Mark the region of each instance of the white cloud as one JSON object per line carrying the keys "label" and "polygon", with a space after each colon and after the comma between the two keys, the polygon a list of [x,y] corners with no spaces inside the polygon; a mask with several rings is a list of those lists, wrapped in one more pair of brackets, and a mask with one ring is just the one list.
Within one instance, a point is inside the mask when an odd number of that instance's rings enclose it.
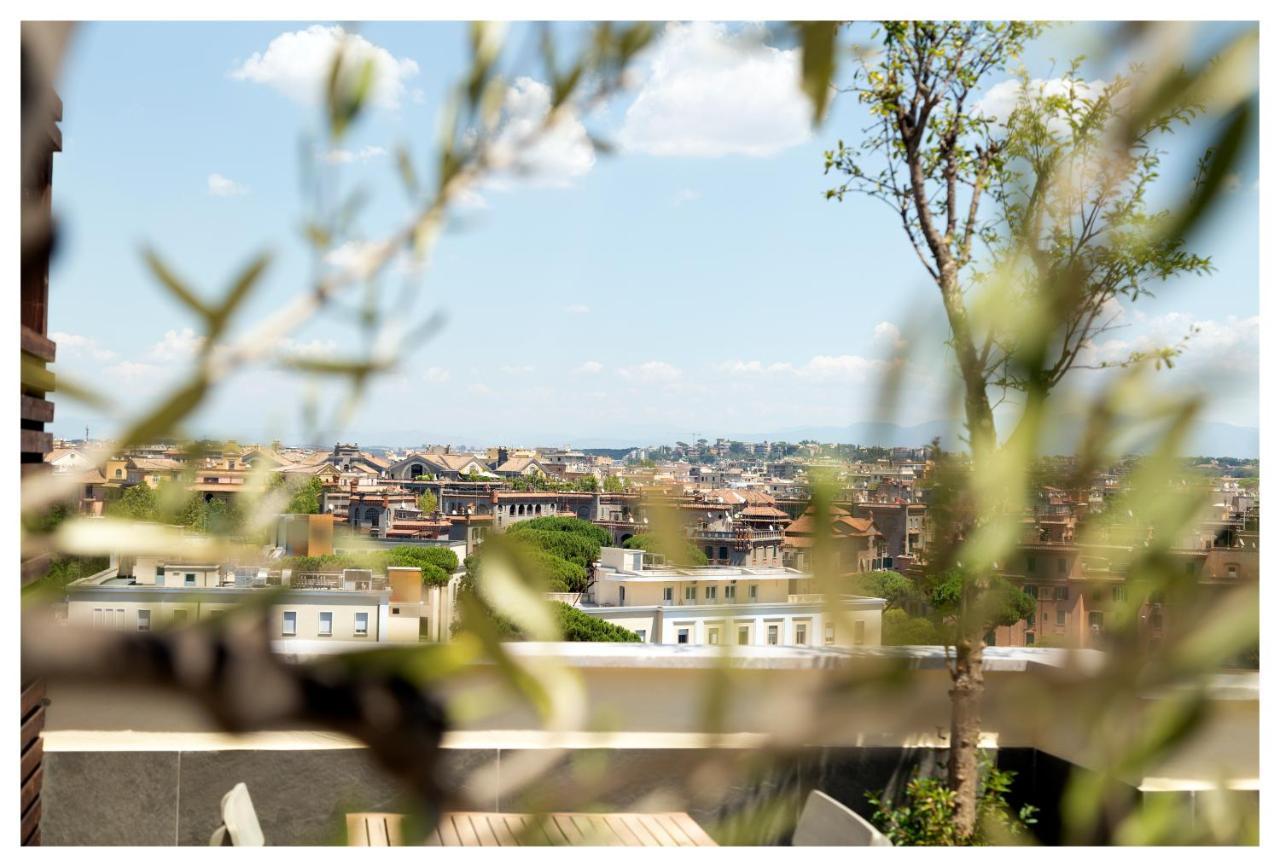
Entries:
{"label": "white cloud", "polygon": [[468,392],[477,396],[486,396],[493,393],[490,387],[482,383],[473,383],[468,386]]}
{"label": "white cloud", "polygon": [[139,380],[151,380],[161,373],[161,368],[148,363],[128,361],[122,361],[105,369],[108,379],[113,381],[122,380],[134,381]]}
{"label": "white cloud", "polygon": [[48,336],[57,346],[60,358],[72,357],[88,359],[101,364],[116,359],[118,353],[101,346],[94,338],[63,332],[53,332]]}
{"label": "white cloud", "polygon": [[798,49],[780,50],[752,40],[749,33],[731,33],[725,25],[700,22],[670,25],[649,55],[647,74],[634,102],[628,107],[618,139],[624,149],[660,156],[718,157],[731,154],[765,157],[807,141],[811,135],[811,105],[800,89],[800,55]]}
{"label": "white cloud", "polygon": [[650,361],[639,364],[618,368],[618,373],[623,379],[644,383],[667,383],[679,380],[683,374],[679,368],[666,362],[658,361]]}
{"label": "white cloud", "polygon": [[187,327],[179,330],[168,330],[159,342],[152,346],[149,352],[150,357],[163,361],[181,361],[193,357],[201,348],[204,344],[205,339],[203,335],[197,335],[192,328]]}
{"label": "white cloud", "polygon": [[575,368],[573,372],[581,374],[592,375],[596,375],[600,373],[604,370],[604,365],[597,361],[589,360]]}
{"label": "white cloud", "polygon": [[321,102],[333,60],[345,36],[344,69],[361,70],[367,61],[372,61],[374,76],[370,102],[382,108],[397,109],[406,91],[406,80],[419,74],[419,65],[411,59],[394,57],[390,52],[358,35],[348,34],[339,26],[313,25],[304,30],[284,33],[270,41],[265,52],[257,52],[229,73],[231,78],[265,85],[300,103],[311,105]]}
{"label": "white cloud", "polygon": [[[992,85],[974,105],[970,114],[976,117],[986,117],[998,124],[1004,124],[1025,93],[1036,99],[1068,95],[1070,84],[1067,79],[1034,79],[1029,82],[1029,87],[1025,92],[1020,79],[1009,79]],[[1088,82],[1075,82],[1075,100],[1095,99],[1107,85],[1102,79]],[[1059,117],[1050,122],[1049,128],[1058,135],[1070,134],[1070,126],[1065,118]]]}
{"label": "white cloud", "polygon": [[346,164],[354,162],[365,162],[371,159],[378,158],[386,155],[386,149],[379,146],[367,145],[355,150],[340,148],[334,148],[321,153],[321,159],[331,164]]}
{"label": "white cloud", "polygon": [[873,333],[873,341],[876,345],[893,350],[901,349],[906,346],[906,341],[902,338],[900,330],[895,324],[884,321],[877,324]]}
{"label": "white cloud", "polygon": [[441,384],[449,381],[451,375],[449,369],[435,366],[430,366],[424,372],[423,377],[427,382],[435,384]]}
{"label": "white cloud", "polygon": [[276,349],[278,354],[289,357],[322,358],[335,355],[338,350],[338,343],[331,339],[316,339],[305,341],[290,337],[283,337],[276,341]]}
{"label": "white cloud", "polygon": [[527,375],[534,372],[534,366],[527,365],[502,365],[499,369],[501,373],[511,376]]}
{"label": "white cloud", "polygon": [[[359,280],[367,279],[372,273],[376,264],[387,250],[388,242],[352,240],[343,243],[327,251],[323,258],[325,264],[339,272],[350,272]],[[408,251],[399,251],[393,255],[387,266],[397,274],[410,277],[420,277],[426,262],[416,262]]]}
{"label": "white cloud", "polygon": [[730,360],[716,366],[719,371],[732,377],[783,377],[812,382],[842,382],[865,383],[875,376],[881,375],[888,365],[883,361],[852,355],[816,355],[801,365],[785,362],[766,363],[756,360]]}
{"label": "white cloud", "polygon": [[1121,327],[1106,333],[1097,341],[1086,346],[1079,357],[1079,363],[1089,365],[1123,362],[1134,352],[1144,352],[1177,345],[1186,339],[1181,356],[1175,360],[1175,370],[1181,369],[1209,377],[1257,376],[1259,371],[1260,317],[1228,317],[1223,320],[1198,320],[1186,313],[1174,312],[1150,318],[1141,311],[1123,310],[1115,323]]}
{"label": "white cloud", "polygon": [[563,112],[549,129],[539,131],[551,108],[551,90],[547,84],[522,76],[506,92],[501,121],[493,142],[493,163],[500,173],[487,182],[490,187],[505,188],[517,180],[537,186],[563,187],[589,172],[595,163],[595,149],[585,128],[573,113]]}
{"label": "white cloud", "polygon": [[565,313],[573,315],[584,315],[590,313],[590,307],[587,305],[578,303],[567,305],[564,309]]}
{"label": "white cloud", "polygon": [[210,195],[218,197],[230,197],[246,195],[249,191],[248,187],[238,182],[232,180],[218,173],[208,175],[207,182],[207,188]]}

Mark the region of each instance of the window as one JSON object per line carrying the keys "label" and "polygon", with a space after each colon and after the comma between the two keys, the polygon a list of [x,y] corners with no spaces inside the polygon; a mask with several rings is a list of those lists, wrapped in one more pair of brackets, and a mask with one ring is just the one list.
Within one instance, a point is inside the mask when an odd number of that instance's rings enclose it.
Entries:
{"label": "window", "polygon": [[749,599],[752,601],[756,601],[758,597],[758,585],[752,584],[749,589]]}
{"label": "window", "polygon": [[720,546],[719,551],[719,559],[723,561],[727,561],[729,559],[729,555],[727,546]]}
{"label": "window", "polygon": [[718,645],[720,642],[720,631],[718,627],[708,627],[707,632],[708,644],[713,645]]}
{"label": "window", "polygon": [[1024,636],[1026,646],[1034,646],[1036,637],[1034,632],[1028,630]]}
{"label": "window", "polygon": [[705,555],[709,561],[714,559],[713,547],[709,546],[705,546],[704,551]]}
{"label": "window", "polygon": [[1058,601],[1068,601],[1069,597],[1069,589],[1064,586],[1055,587],[1055,599]]}
{"label": "window", "polygon": [[834,625],[830,624],[827,624],[824,629],[824,643],[827,645],[833,645],[835,641],[835,632]]}
{"label": "window", "polygon": [[736,599],[736,586],[731,584],[732,585],[726,585],[725,590],[725,597],[726,601]]}
{"label": "window", "polygon": [[1036,561],[1034,557],[1027,557],[1026,562],[1026,571],[1028,575],[1034,574],[1036,570]]}
{"label": "window", "polygon": [[1049,586],[1041,586],[1039,589],[1039,598],[1043,600],[1052,600],[1054,597],[1054,588]]}
{"label": "window", "polygon": [[333,617],[332,612],[320,612],[319,617],[318,635],[325,637],[332,635]]}
{"label": "window", "polygon": [[185,609],[180,608],[174,610],[172,613],[172,622],[174,626],[179,626],[186,623],[189,618],[189,612]]}
{"label": "window", "polygon": [[191,587],[196,585],[196,573],[186,573],[184,577],[184,582],[185,586]]}
{"label": "window", "polygon": [[95,628],[101,628],[104,624],[103,610],[99,608],[93,610],[93,618],[92,623]]}
{"label": "window", "polygon": [[626,590],[625,586],[620,586],[618,590],[618,606],[625,606],[626,602]]}
{"label": "window", "polygon": [[368,613],[364,612],[357,612],[355,616],[354,635],[358,637],[364,637],[368,635]]}
{"label": "window", "polygon": [[1112,596],[1114,602],[1122,602],[1127,600],[1127,588],[1123,586],[1116,586],[1112,588]]}
{"label": "window", "polygon": [[1065,576],[1068,572],[1068,560],[1064,557],[1059,557],[1057,561],[1058,573]]}
{"label": "window", "polygon": [[1024,585],[1023,589],[1023,593],[1032,599],[1037,599],[1037,588],[1032,585]]}
{"label": "window", "polygon": [[680,628],[677,632],[677,644],[689,644],[689,628]]}
{"label": "window", "polygon": [[779,626],[776,624],[770,624],[767,628],[767,643],[770,645],[777,645],[779,642]]}
{"label": "window", "polygon": [[1066,626],[1066,612],[1060,610],[1056,612],[1056,626]]}
{"label": "window", "polygon": [[287,636],[292,636],[296,635],[296,630],[297,616],[295,611],[287,611],[283,613],[282,628],[282,635]]}
{"label": "window", "polygon": [[1238,568],[1237,564],[1228,564],[1226,567],[1226,573],[1228,578],[1234,578],[1238,577]]}
{"label": "window", "polygon": [[1101,630],[1103,623],[1103,613],[1099,611],[1091,611],[1088,615],[1088,622],[1090,629],[1096,631]]}
{"label": "window", "polygon": [[750,643],[750,626],[743,625],[738,627],[738,645],[746,645]]}
{"label": "window", "polygon": [[637,636],[639,641],[642,643],[646,642],[646,630],[642,629],[633,630]]}
{"label": "window", "polygon": [[854,622],[854,645],[861,645],[865,643],[865,621],[859,620]]}
{"label": "window", "polygon": [[137,630],[140,632],[147,632],[151,631],[151,623],[150,610],[146,609],[139,609],[137,612]]}
{"label": "window", "polygon": [[663,588],[663,601],[668,603],[673,601],[674,595],[674,588],[669,586]]}
{"label": "window", "polygon": [[696,593],[696,585],[687,585],[685,588],[685,593],[684,597],[686,601],[696,601],[697,598]]}
{"label": "window", "polygon": [[705,589],[705,597],[707,601],[715,601],[717,597],[717,588],[714,586],[707,586]]}
{"label": "window", "polygon": [[808,631],[808,625],[804,623],[799,623],[795,625],[795,641],[796,645],[807,645]]}

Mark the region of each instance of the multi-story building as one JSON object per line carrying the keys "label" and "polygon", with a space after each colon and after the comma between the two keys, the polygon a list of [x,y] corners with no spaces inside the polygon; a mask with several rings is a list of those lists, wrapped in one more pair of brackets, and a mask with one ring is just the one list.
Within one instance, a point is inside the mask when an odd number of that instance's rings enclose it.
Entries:
{"label": "multi-story building", "polygon": [[273,573],[262,567],[237,568],[214,564],[184,564],[139,557],[134,561],[130,575],[120,575],[116,569],[71,583],[67,588],[67,623],[72,626],[143,632],[196,622],[253,600],[254,596],[271,587],[281,592],[268,617],[268,634],[272,641],[311,640],[398,642],[447,640],[457,582],[443,587],[424,587],[420,569],[409,567],[390,567],[385,576],[354,568],[332,573]]}
{"label": "multi-story building", "polygon": [[883,599],[842,595],[833,608],[820,594],[795,592],[811,584],[812,576],[779,567],[760,568],[724,567],[683,568],[668,566],[646,551],[603,547],[596,570],[596,579],[580,607],[584,612],[633,631],[646,643],[668,644],[815,645],[879,645]]}

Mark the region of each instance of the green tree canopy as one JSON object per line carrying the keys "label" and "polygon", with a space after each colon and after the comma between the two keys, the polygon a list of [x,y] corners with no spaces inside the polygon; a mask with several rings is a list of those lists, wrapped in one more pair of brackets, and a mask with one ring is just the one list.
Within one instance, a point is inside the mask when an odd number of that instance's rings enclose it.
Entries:
{"label": "green tree canopy", "polygon": [[662,540],[656,533],[641,533],[632,536],[623,543],[623,547],[632,550],[642,550],[663,555],[670,563],[680,566],[706,566],[709,561],[704,552],[695,545],[683,539],[677,541],[677,545],[672,551],[670,545],[663,545]]}

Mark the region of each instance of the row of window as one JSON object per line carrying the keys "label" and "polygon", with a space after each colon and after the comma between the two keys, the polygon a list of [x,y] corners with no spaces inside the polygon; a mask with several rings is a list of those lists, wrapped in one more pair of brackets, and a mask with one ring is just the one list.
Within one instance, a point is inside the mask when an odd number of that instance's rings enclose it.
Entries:
{"label": "row of window", "polygon": [[[92,618],[94,628],[113,628],[119,630],[126,629],[126,609],[94,608]],[[297,611],[284,611],[282,615],[282,635],[288,637],[297,635]],[[320,612],[318,620],[318,635],[322,637],[331,637],[333,633],[333,612]],[[147,632],[152,630],[152,612],[148,609],[138,609],[136,613],[136,631]],[[367,612],[356,612],[353,633],[357,637],[368,637],[369,617]],[[189,621],[189,610],[178,608],[171,611],[171,624],[177,627]]]}
{"label": "row of window", "polygon": [[[318,616],[318,623],[317,636],[322,637],[333,637],[333,612],[321,611]],[[282,636],[291,637],[297,635],[297,611],[283,611],[282,616]],[[357,637],[368,637],[369,617],[367,612],[355,612],[353,635]]]}
{"label": "row of window", "polygon": [[[117,630],[126,630],[126,609],[94,608],[92,616],[92,623],[95,628],[113,628]],[[136,631],[143,632],[151,631],[152,625],[152,618],[150,609],[138,609],[136,613]],[[179,626],[187,622],[189,617],[189,612],[185,609],[173,609],[171,616],[172,625]]]}
{"label": "row of window", "polygon": [[[804,646],[809,644],[809,622],[798,622],[793,625],[794,633],[793,645]],[[782,625],[778,623],[766,623],[766,644],[774,646],[779,645]],[[750,645],[751,626],[747,624],[739,624],[736,628],[738,645]],[[720,645],[721,626],[706,626],[707,643],[711,645]],[[861,621],[854,621],[854,643],[860,645],[865,642],[865,623]],[[677,644],[690,644],[692,627],[677,627]],[[824,643],[831,646],[835,643],[834,625],[826,624],[824,631]],[[644,641],[644,631],[640,630],[638,633]]]}
{"label": "row of window", "polygon": [[[1061,602],[1069,600],[1069,588],[1065,586],[1048,586],[1024,585],[1023,592],[1032,599],[1038,599],[1042,601],[1056,601]],[[1127,587],[1120,585],[1112,586],[1112,601],[1117,602],[1127,601]],[[1096,590],[1091,593],[1091,601],[1096,602],[1101,601],[1101,591]]]}

